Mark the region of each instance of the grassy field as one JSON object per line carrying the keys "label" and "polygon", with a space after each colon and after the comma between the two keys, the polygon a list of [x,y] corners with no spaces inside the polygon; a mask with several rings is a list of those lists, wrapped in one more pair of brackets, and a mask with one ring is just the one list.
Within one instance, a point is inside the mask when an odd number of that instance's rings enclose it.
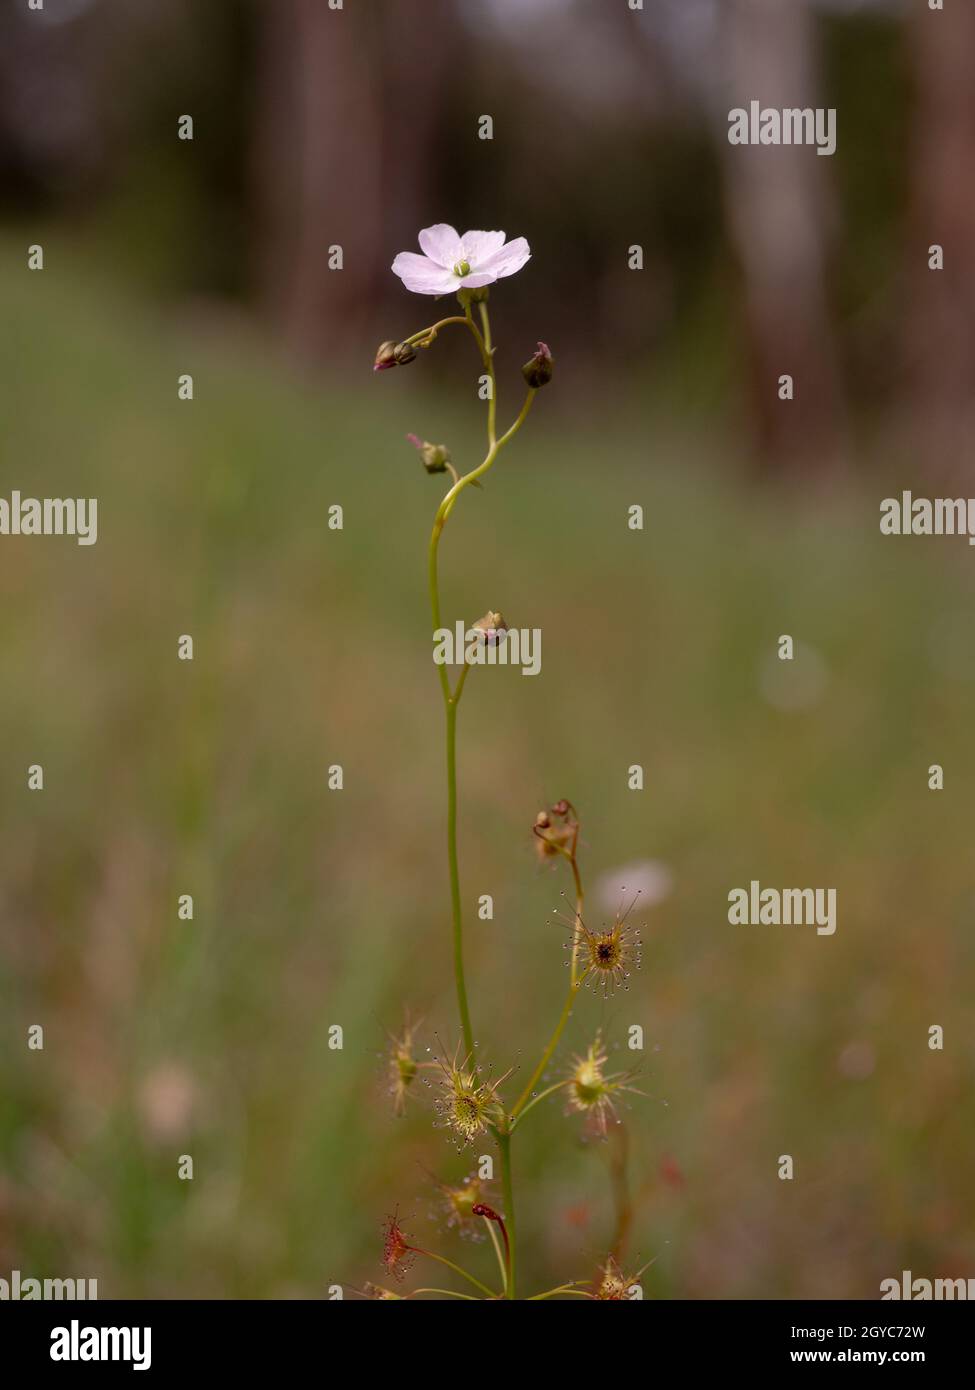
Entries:
{"label": "grassy field", "polygon": [[[443,1226],[426,1168],[449,1180],[471,1168],[437,1130],[424,1093],[396,1121],[383,1095],[383,1039],[409,1005],[452,1052],[457,1030],[449,962],[440,703],[430,653],[424,554],[439,490],[402,436],[412,429],[473,462],[482,427],[476,401],[437,393],[441,364],[370,376],[372,344],[352,344],[343,380],[304,382],[266,354],[250,329],[191,306],[176,320],[112,297],[81,267],[59,262],[32,276],[9,246],[0,262],[7,325],[0,344],[2,494],[97,496],[100,540],[0,538],[0,1038],[0,1273],[98,1277],[100,1296],[325,1296],[330,1285],[380,1280],[380,1222],[397,1204],[416,1235],[454,1257],[465,1248]],[[561,933],[547,920],[569,882],[536,867],[529,827],[542,804],[568,795],[582,815],[583,871],[591,889],[640,859],[661,861],[673,876],[670,896],[643,913],[644,967],[628,994],[581,998],[551,1075],[600,1028],[615,1047],[635,1022],[646,1032],[641,1090],[624,1113],[636,1214],[628,1255],[653,1297],[873,1297],[890,1274],[971,1275],[975,1253],[971,1176],[975,879],[965,812],[975,780],[971,552],[963,541],[879,538],[880,486],[770,498],[737,483],[726,435],[684,428],[641,399],[608,402],[570,372],[560,377],[480,493],[464,495],[443,539],[444,619],[475,619],[490,607],[544,634],[542,674],[474,671],[460,713],[461,861],[475,1034],[494,1066],[530,1068],[555,1022],[565,984]],[[611,1236],[610,1144],[584,1143],[557,1098],[534,1109],[516,1140],[515,1175],[524,1288],[589,1276]],[[835,887],[839,929],[729,926],[727,892],[755,878],[765,885]],[[791,668],[775,658],[780,633],[800,643]],[[194,373],[195,400],[176,400],[179,373]],[[479,1246],[466,1263],[487,1278],[491,1249]],[[27,791],[26,767],[43,764],[44,792]],[[27,1027],[44,1024],[44,1051],[26,1049]],[[643,533],[626,528],[631,503],[647,510]],[[179,635],[194,636],[193,663],[176,660]],[[178,1155],[194,1156],[193,1182],[177,1180]],[[927,789],[931,763],[945,766],[945,790]],[[475,918],[482,893],[494,895],[494,921]],[[779,1155],[794,1156],[795,1181],[778,1180]],[[645,767],[645,790],[627,790],[632,763]],[[194,895],[194,920],[176,918],[181,893]],[[344,506],[344,531],[328,530],[328,507]],[[499,356],[511,365],[528,355],[503,339]],[[344,790],[328,790],[327,768],[343,765]],[[944,1026],[944,1051],[926,1046],[932,1024]],[[518,405],[509,370],[503,417]]]}

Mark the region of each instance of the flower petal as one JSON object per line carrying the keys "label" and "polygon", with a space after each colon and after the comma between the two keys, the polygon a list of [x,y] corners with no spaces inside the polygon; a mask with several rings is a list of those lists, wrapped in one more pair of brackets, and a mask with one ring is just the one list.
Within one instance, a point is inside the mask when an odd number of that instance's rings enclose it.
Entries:
{"label": "flower petal", "polygon": [[464,257],[461,239],[455,229],[448,224],[435,224],[420,231],[418,235],[418,242],[425,255],[440,266],[452,270],[453,266]]}
{"label": "flower petal", "polygon": [[476,270],[487,260],[498,252],[505,245],[505,233],[501,231],[475,231],[466,231],[461,240],[463,256]]}
{"label": "flower petal", "polygon": [[456,288],[458,281],[451,271],[445,269],[426,257],[410,252],[401,252],[395,258],[391,267],[394,273],[402,279],[406,288],[415,293],[438,295],[448,294]]}
{"label": "flower petal", "polygon": [[455,284],[457,288],[479,288],[494,283],[497,277],[493,272],[479,270],[461,278],[455,278]]}
{"label": "flower petal", "polygon": [[477,267],[478,272],[489,273],[495,278],[502,278],[512,275],[522,268],[531,257],[529,245],[525,237],[519,237],[504,246],[490,258]]}

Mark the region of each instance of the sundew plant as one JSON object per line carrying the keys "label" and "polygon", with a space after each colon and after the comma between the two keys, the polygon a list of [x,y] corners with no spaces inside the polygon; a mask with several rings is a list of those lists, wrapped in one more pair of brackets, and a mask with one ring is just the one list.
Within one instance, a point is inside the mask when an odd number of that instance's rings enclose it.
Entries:
{"label": "sundew plant", "polygon": [[[494,1287],[444,1254],[417,1246],[401,1225],[397,1211],[386,1220],[382,1260],[401,1291],[371,1283],[365,1292],[372,1298],[450,1297],[476,1300],[518,1297],[516,1193],[513,1159],[517,1133],[538,1104],[561,1095],[566,1113],[580,1117],[590,1135],[605,1137],[625,1093],[637,1094],[632,1070],[613,1071],[600,1033],[553,1078],[548,1071],[583,986],[607,996],[624,987],[640,960],[640,938],[624,893],[612,922],[590,927],[584,920],[584,887],[579,862],[579,816],[569,799],[538,811],[532,827],[539,860],[553,866],[563,863],[571,878],[571,912],[556,914],[566,928],[568,984],[561,1012],[524,1084],[512,1069],[498,1076],[486,1068],[478,1054],[465,972],[461,883],[457,846],[458,796],[456,761],[458,710],[472,668],[498,652],[509,636],[503,614],[490,610],[465,631],[465,643],[452,662],[436,658],[445,721],[446,841],[453,969],[457,1006],[457,1039],[450,1047],[420,1048],[420,1024],[407,1015],[400,1031],[391,1037],[388,1058],[389,1090],[395,1112],[402,1115],[419,1082],[433,1089],[435,1120],[461,1150],[483,1141],[497,1148],[501,1196],[493,1196],[489,1178],[476,1174],[453,1186],[438,1182],[448,1215],[448,1228],[462,1234],[488,1234],[498,1263]],[[485,455],[479,464],[460,474],[446,447],[409,435],[428,473],[445,475],[450,482],[435,513],[427,554],[430,612],[435,645],[442,630],[438,560],[441,541],[464,493],[479,482],[522,430],[538,392],[553,379],[553,357],[543,341],[522,369],[527,393],[513,422],[499,433],[493,344],[488,305],[489,286],[520,271],[531,257],[527,241],[496,231],[470,231],[461,236],[450,225],[438,224],[419,232],[421,254],[402,252],[391,266],[409,291],[439,297],[455,294],[460,309],[402,340],[383,342],[375,358],[376,372],[409,365],[447,329],[469,332],[479,357],[487,409]],[[594,1277],[569,1279],[523,1296],[533,1300],[575,1297],[597,1300],[641,1298],[640,1272],[623,1272],[620,1248],[607,1252]],[[422,1285],[406,1290],[405,1276],[417,1260],[437,1262],[465,1281],[464,1291]]]}

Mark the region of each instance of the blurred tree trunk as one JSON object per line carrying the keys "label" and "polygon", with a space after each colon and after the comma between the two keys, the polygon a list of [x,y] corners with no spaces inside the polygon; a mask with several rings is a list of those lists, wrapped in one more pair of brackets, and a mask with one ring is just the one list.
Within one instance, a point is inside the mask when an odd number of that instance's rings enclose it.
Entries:
{"label": "blurred tree trunk", "polygon": [[[941,13],[919,8],[910,33],[918,100],[912,161],[912,207],[909,281],[913,288],[913,313],[907,317],[908,341],[906,355],[914,412],[915,446],[922,451],[921,461],[932,474],[947,478],[971,473],[970,454],[975,422],[975,4],[950,5]],[[929,246],[944,246],[945,269],[929,270]]]}
{"label": "blurred tree trunk", "polygon": [[[257,271],[264,302],[290,348],[305,359],[334,356],[369,332],[392,254],[411,245],[429,207],[430,150],[442,111],[443,78],[459,41],[452,0],[408,0],[395,6],[332,10],[321,0],[265,0],[260,41],[261,78],[256,117],[254,173],[260,214]],[[343,270],[329,269],[328,247],[343,247]]]}
{"label": "blurred tree trunk", "polygon": [[[814,107],[820,103],[815,89],[813,21],[805,0],[730,0],[722,13],[725,27],[722,45],[727,75],[727,108],[718,115],[730,233],[743,276],[743,313],[749,387],[764,465],[778,469],[824,473],[842,462],[843,408],[827,300],[826,277],[832,210],[827,180],[829,161],[810,146],[732,146],[727,139],[727,109],[749,107],[752,99],[769,108]],[[785,374],[794,377],[795,400],[779,400],[778,381]]]}

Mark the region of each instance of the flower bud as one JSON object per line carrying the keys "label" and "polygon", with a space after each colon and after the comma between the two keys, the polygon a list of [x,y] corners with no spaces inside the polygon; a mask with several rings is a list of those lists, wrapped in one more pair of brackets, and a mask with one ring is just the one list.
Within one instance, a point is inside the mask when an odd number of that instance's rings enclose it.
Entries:
{"label": "flower bud", "polygon": [[410,433],[405,437],[417,448],[426,471],[430,474],[445,472],[450,462],[450,453],[445,445],[436,445],[420,439],[417,435]]}
{"label": "flower bud", "polygon": [[416,356],[416,352],[413,346],[407,342],[397,343],[389,340],[382,343],[377,351],[374,363],[374,371],[386,370],[399,365],[405,365],[414,360]]}
{"label": "flower bud", "polygon": [[374,364],[374,371],[386,370],[397,365],[395,355],[396,345],[391,339],[382,343],[376,353]]}
{"label": "flower bud", "polygon": [[498,645],[505,639],[508,631],[508,626],[501,613],[489,610],[486,615],[475,622],[472,628],[482,635],[489,646]]}
{"label": "flower bud", "polygon": [[530,360],[522,366],[522,372],[526,383],[533,389],[538,389],[551,381],[553,375],[554,361],[547,345],[539,340],[536,352]]}
{"label": "flower bud", "polygon": [[373,1300],[390,1300],[405,1301],[402,1295],[397,1294],[389,1289],[371,1282],[367,1282],[363,1289],[363,1293],[366,1298]]}

